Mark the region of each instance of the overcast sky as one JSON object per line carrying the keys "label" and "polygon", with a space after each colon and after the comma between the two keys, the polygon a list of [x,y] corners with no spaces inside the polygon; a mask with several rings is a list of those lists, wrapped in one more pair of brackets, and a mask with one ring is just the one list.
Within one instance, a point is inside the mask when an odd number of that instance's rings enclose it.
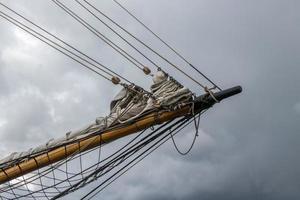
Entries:
{"label": "overcast sky", "polygon": [[[111,200],[130,199],[134,200],[143,199],[150,200],[155,199],[218,200],[249,199],[295,200],[300,199],[300,123],[300,0],[228,0],[224,1],[200,0],[155,0],[149,1],[119,0],[162,37],[189,59],[195,66],[214,80],[223,88],[239,85],[243,86],[244,92],[211,108],[201,119],[201,132],[191,153],[185,157],[178,155],[170,141],[99,195],[103,198]],[[67,131],[76,129],[89,123],[97,117],[107,114],[110,101],[120,88],[111,84],[83,68],[71,60],[13,26],[1,18],[0,25],[0,156],[6,156],[9,152],[24,150],[42,143],[53,137],[60,137]],[[50,1],[28,0],[1,0],[37,23],[143,87],[149,87],[151,80],[127,62],[110,48],[70,18]],[[130,30],[200,80],[198,76],[184,65],[180,60],[164,47],[110,0],[97,1],[93,0],[94,4]],[[201,89],[169,66],[163,65],[166,70],[185,85],[198,94],[202,93]],[[91,18],[72,1],[65,1],[109,36],[118,43],[118,39],[96,21]],[[187,148],[192,140],[193,132],[185,130],[177,139],[181,148]],[[83,190],[75,194],[83,195]]]}

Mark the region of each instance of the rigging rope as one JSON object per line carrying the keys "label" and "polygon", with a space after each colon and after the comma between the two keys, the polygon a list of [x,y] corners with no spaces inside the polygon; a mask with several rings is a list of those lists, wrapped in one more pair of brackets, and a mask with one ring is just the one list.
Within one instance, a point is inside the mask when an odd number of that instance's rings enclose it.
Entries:
{"label": "rigging rope", "polygon": [[[152,64],[158,69],[162,68],[156,63],[139,50],[138,48],[131,43],[119,33],[110,26],[105,22],[101,19],[93,12],[81,3],[80,1],[76,0],[75,0],[76,2],[93,16],[99,21],[112,31],[114,33],[131,47],[142,56]],[[85,1],[87,3],[95,9],[100,13],[102,13],[102,12],[93,6],[89,3]],[[120,28],[121,26],[116,24],[115,22],[110,19],[112,18],[106,18],[108,19]],[[142,41],[137,38],[138,37],[133,37],[138,41]],[[124,30],[123,26],[122,29]],[[133,36],[132,34],[129,35]],[[126,31],[127,33],[129,32],[127,31]]]}
{"label": "rigging rope", "polygon": [[[170,134],[166,134],[161,138],[144,151],[138,155],[128,163],[104,181],[88,193],[83,197],[82,196],[81,200],[88,199],[90,199],[94,197],[106,187],[107,187],[105,184],[108,182],[108,186],[110,183],[109,181],[112,180],[111,182],[112,182],[122,175],[138,163],[145,158],[151,153],[161,146],[163,144],[170,139]],[[175,133],[173,134],[176,134],[182,130],[190,122],[188,122],[190,118],[189,116],[185,117],[184,117],[171,125],[163,130],[159,133],[152,137],[158,137],[168,132],[168,130],[172,129],[172,135],[174,131]],[[99,190],[98,189],[103,185],[105,187]],[[116,176],[114,180],[113,178]],[[94,194],[92,193],[97,192]],[[129,167],[129,168],[126,167],[130,166]]]}
{"label": "rigging rope", "polygon": [[98,30],[89,24],[87,21],[80,17],[66,6],[66,5],[61,2],[57,0],[52,0],[55,4],[63,10],[69,15],[81,24],[97,37],[100,39],[116,51],[126,59],[139,69],[143,71],[143,67],[144,65],[128,53],[123,49],[108,38],[104,35]]}
{"label": "rigging rope", "polygon": [[[125,151],[121,152],[120,154],[116,154],[115,157],[100,167],[100,168],[84,178],[84,179],[76,183],[69,188],[59,194],[52,199],[56,199],[76,190],[93,181],[103,176],[111,171],[119,165],[123,163],[127,159],[133,155],[150,142],[157,137],[157,135],[151,136],[155,133],[161,129],[169,124],[171,122],[167,122],[159,127],[154,131],[148,134],[130,147],[126,147]],[[107,170],[104,173],[103,170]]]}
{"label": "rigging rope", "polygon": [[[94,194],[90,199],[93,197],[94,197],[115,181],[131,169],[140,162],[161,146],[169,140],[171,139],[171,135],[170,137],[166,139],[158,145],[145,155],[139,159],[132,165],[130,166],[125,170],[117,176],[112,180],[110,181]],[[182,130],[192,122],[193,121],[190,121],[188,122],[174,133],[170,134],[172,135],[172,137],[179,133]]]}
{"label": "rigging rope", "polygon": [[193,120],[195,128],[195,133],[191,144],[187,151],[184,152],[179,149],[172,134],[170,134],[170,136],[172,140],[174,146],[176,150],[180,155],[184,156],[188,154],[189,154],[189,153],[192,149],[195,143],[197,137],[198,137],[200,121],[201,116],[204,112],[198,114],[198,118],[196,121],[196,117],[194,114],[193,119]]}
{"label": "rigging rope", "polygon": [[[123,37],[113,29],[106,23],[102,20],[96,15],[86,7],[77,0],[75,0],[75,1],[88,11],[91,14],[101,22],[107,27],[110,29],[122,39],[138,52],[154,65],[157,69],[161,69],[161,67],[159,66],[147,57],[140,51],[134,46],[130,43]],[[193,78],[185,72],[182,70],[177,66],[167,59],[159,54],[147,45],[145,43],[141,43],[145,46],[145,45],[150,48],[147,48],[152,50],[152,52],[153,52],[173,67],[178,70],[190,79],[199,85],[204,89],[206,87],[198,81]],[[134,37],[136,40],[141,42],[142,41],[136,38],[138,37]],[[129,34],[129,33],[127,30],[126,32]],[[131,36],[133,35],[131,34],[130,34]]]}
{"label": "rigging rope", "polygon": [[[105,79],[111,82],[111,79],[104,75],[100,73],[94,69],[89,66],[85,64],[81,61],[73,57],[67,53],[62,50],[58,48],[59,47],[69,52],[70,54],[69,50],[68,50],[54,42],[45,37],[33,30],[23,24],[17,20],[16,20],[8,15],[0,11],[0,16],[8,21],[14,25],[18,27],[36,38],[50,46],[61,53],[75,61],[80,64],[84,67],[90,70],[99,75]],[[106,72],[107,74],[109,73],[101,69],[101,71]],[[55,45],[59,46],[57,47]],[[46,39],[41,39],[44,38]]]}
{"label": "rigging rope", "polygon": [[[75,0],[79,5],[87,11],[99,21],[103,24],[108,28],[120,38],[131,47],[142,56],[157,68],[160,68],[156,63],[149,58],[143,53],[135,46],[131,43],[125,38],[110,26],[102,20],[89,9],[80,2],[77,0]],[[150,75],[149,71],[148,73],[147,71],[147,67],[144,65],[143,71],[148,75],[148,74]]]}
{"label": "rigging rope", "polygon": [[[114,83],[115,84],[119,84],[123,86],[124,87],[129,87],[128,85],[124,83],[120,83],[120,79],[117,77],[112,75],[113,72],[116,76],[117,75],[128,82],[132,85],[134,85],[134,84],[122,76],[117,73],[110,70],[112,73],[106,71],[88,60],[73,52],[54,41],[50,39],[38,32],[27,26],[23,23],[17,20],[1,11],[0,12],[0,16],[8,21],[14,25],[18,27],[36,38],[50,46],[61,53],[75,61],[80,64],[84,67],[90,70],[104,78],[109,81]],[[87,65],[88,64],[94,67],[107,74],[106,76],[97,71],[91,67]],[[142,90],[142,93],[147,94],[151,96],[151,93],[150,93],[141,87],[137,86]],[[103,65],[98,62],[96,62],[106,69],[110,69]],[[8,7],[1,3],[0,4],[0,5],[4,6],[8,8]],[[111,76],[109,79],[107,75]]]}
{"label": "rigging rope", "polygon": [[[196,138],[198,135],[199,125],[200,121],[200,117],[206,110],[198,114],[198,119],[196,122],[195,116],[193,116],[193,120],[191,120],[180,127],[181,128],[174,133],[173,132],[175,131],[170,129],[169,137],[141,158],[139,159],[130,166],[128,165],[129,166],[126,170],[126,167],[123,172],[121,171],[120,171],[114,175],[104,182],[103,182],[95,188],[89,192],[86,196],[82,198],[82,200],[86,198],[90,195],[91,195],[88,199],[88,200],[93,198],[94,197],[115,181],[127,172],[137,164],[144,159],[151,153],[154,151],[170,139],[172,139],[174,145],[177,151],[182,155],[187,155],[191,150],[195,142]],[[195,128],[195,136],[193,140],[192,144],[189,149],[185,152],[184,153],[179,150],[176,145],[174,140],[174,136],[189,125],[192,122],[194,122]],[[101,188],[99,188],[103,185],[105,185]],[[105,182],[108,182],[106,185]],[[108,180],[113,179],[110,181]]]}
{"label": "rigging rope", "polygon": [[[125,166],[124,166],[103,182],[82,198],[83,199],[87,198],[92,195],[89,199],[94,196],[94,192],[104,185],[104,189],[106,187],[106,183],[110,184],[111,179],[124,173],[147,156],[161,145],[171,138],[183,128],[187,125],[192,116],[187,116],[173,123],[173,120],[162,125],[131,146],[126,145],[119,151],[102,160],[100,159],[101,145],[102,147],[101,139],[99,146],[87,152],[82,152],[86,147],[82,147],[62,161],[52,164],[42,171],[38,170],[36,174],[28,178],[22,175],[21,180],[15,179],[19,182],[14,183],[10,181],[6,186],[8,187],[0,187],[1,192],[6,192],[18,198],[26,197],[32,199],[40,198],[55,199],[65,195],[78,189],[105,175],[125,163]],[[104,70],[103,72],[107,73],[105,76],[87,65],[86,63],[92,65],[91,63],[75,53],[68,50],[62,46],[30,28],[19,21],[1,11],[0,12],[0,16],[7,20],[11,23],[52,47],[77,62],[107,79],[107,80],[112,81],[106,76],[113,74],[110,74]],[[83,167],[82,156],[93,151],[99,147],[98,161],[94,164],[86,168]],[[77,158],[79,159],[79,173],[72,173],[69,166],[70,162]],[[33,190],[29,188],[30,184],[41,187],[41,189]],[[55,174],[55,170],[62,173],[65,177],[61,178]],[[53,37],[68,46],[64,41],[59,39],[55,36],[50,34]],[[137,155],[142,149],[148,147],[148,145],[152,145],[141,153]],[[196,129],[198,130],[199,125],[194,118]],[[33,23],[31,23],[45,32],[49,34],[49,33]],[[48,180],[53,181],[53,184],[49,185],[47,183]],[[7,199],[9,198],[3,197],[0,193],[0,199]],[[42,180],[42,178],[46,179],[45,184]],[[78,60],[72,56],[75,56],[82,61]],[[33,182],[37,179],[40,183]],[[105,164],[100,166],[100,162]],[[54,174],[51,178],[50,173]],[[78,52],[76,48],[72,49]],[[25,194],[21,192],[30,192]],[[144,131],[139,134],[143,134],[145,130]],[[171,129],[170,133],[167,132]],[[21,187],[22,185],[25,189]]]}
{"label": "rigging rope", "polygon": [[[67,162],[69,159],[65,159],[67,160],[61,162],[65,163],[66,170],[65,169],[66,173],[66,174],[67,179],[63,181],[67,181],[71,186],[71,182],[78,181],[81,179],[77,179],[73,180],[75,179],[70,180],[70,177],[68,175],[69,173],[67,171],[68,171],[68,167]],[[84,174],[92,172],[90,171],[92,170],[85,172],[84,173],[81,167],[81,169],[81,173],[82,179]],[[44,189],[49,189],[43,186],[42,187],[43,193],[45,193]],[[63,189],[63,187],[59,187],[57,186],[56,185],[55,189]],[[52,167],[48,169],[52,169],[52,170],[57,168],[58,167],[53,167],[53,165],[50,166]],[[40,179],[43,175],[40,174],[42,173],[38,173],[39,175],[38,179],[39,177]],[[80,165],[82,164],[81,161],[81,156],[79,156],[80,160]],[[35,180],[26,179],[27,182],[27,180],[32,182],[33,181]],[[78,150],[80,151],[85,149],[84,147],[80,149]],[[96,167],[97,170],[99,164],[99,160]],[[36,194],[37,193],[41,193],[38,191],[33,192]],[[122,113],[127,112],[127,109],[124,109],[126,110]],[[72,159],[73,159],[73,156],[69,157]],[[28,194],[27,197],[28,195],[32,196],[32,194]],[[78,152],[73,153],[76,154],[80,152]],[[71,173],[70,173],[71,175],[75,175]],[[55,186],[56,184],[54,180],[54,182]],[[86,154],[84,153],[80,155]],[[12,188],[11,184],[10,187],[11,188]],[[116,121],[118,119],[117,117]],[[142,132],[143,133],[145,130]],[[35,185],[37,184],[32,184]],[[55,178],[53,179],[55,180]],[[101,138],[101,135],[100,136]]]}
{"label": "rigging rope", "polygon": [[[140,150],[145,147],[153,141],[154,141],[162,135],[168,130],[169,126],[168,127],[164,129],[147,140],[140,144],[136,143],[139,144],[135,147],[128,148],[129,151],[124,154],[126,155],[122,155],[121,158],[124,156],[124,159],[121,161],[125,161]],[[146,152],[154,146],[152,145],[141,154],[137,156],[127,164],[103,182],[94,189],[96,189],[100,187],[115,176],[117,174],[121,171],[125,169],[126,167],[127,166],[134,162],[134,160],[135,160],[140,157]],[[80,199],[86,199],[93,191],[93,190],[87,194],[83,197]],[[178,124],[180,122],[175,122],[174,124],[170,125],[172,127]],[[154,143],[154,144],[155,145],[157,142]],[[97,172],[98,171],[94,172],[97,173]],[[161,140],[160,138],[159,141]],[[161,128],[160,126],[159,128]],[[128,156],[129,154],[129,157]]]}
{"label": "rigging rope", "polygon": [[[101,161],[102,165],[99,165],[99,161],[92,165],[84,169],[78,168],[79,172],[73,174],[69,172],[68,163],[74,160],[78,156],[72,156],[61,162],[65,167],[65,169],[58,170],[52,166],[45,170],[49,175],[53,170],[64,173],[66,178],[59,180],[54,177],[48,179],[54,181],[50,186],[47,183],[46,174],[38,174],[37,180],[46,184],[34,184],[33,179],[26,178],[26,182],[22,182],[14,187],[15,188],[9,187],[7,188],[14,192],[11,192],[15,199],[26,197],[30,199],[31,197],[39,199],[43,197],[49,199],[56,199],[65,195],[71,192],[73,192],[90,183],[102,177],[107,179],[102,181],[100,186],[107,183],[125,170],[138,159],[154,148],[165,138],[170,138],[168,131],[172,128],[173,131],[177,130],[176,126],[178,127],[184,126],[192,116],[192,114],[173,123],[170,121],[162,125],[154,131],[146,135],[137,142],[131,145],[125,145],[123,150],[117,151],[121,153],[114,152],[113,156],[107,157],[107,162]],[[29,191],[25,194],[19,193],[23,191],[27,191],[21,188],[21,185],[25,186],[29,184],[40,186],[42,188]],[[46,181],[45,183],[41,181],[42,176]],[[147,148],[144,152],[137,154],[145,148]],[[113,172],[121,167],[121,169],[114,173]],[[105,178],[112,173],[114,174],[107,178]],[[78,155],[83,156],[83,152]],[[2,194],[9,193],[7,191]],[[82,151],[84,147],[79,150]],[[152,145],[148,148],[146,147]]]}
{"label": "rigging rope", "polygon": [[[105,66],[99,62],[89,56],[85,53],[84,53],[73,46],[69,44],[63,40],[59,38],[45,29],[35,23],[22,15],[14,10],[10,8],[4,4],[0,2],[0,5],[12,12],[23,19],[46,33],[64,44],[77,52],[82,55],[89,59],[100,66],[104,68],[115,75],[118,76],[129,83],[133,83],[127,79],[111,70],[110,68]],[[99,69],[98,65],[97,67],[96,65],[95,67]],[[112,75],[111,73],[110,75]]]}
{"label": "rigging rope", "polygon": [[[203,73],[199,70],[184,57],[177,51],[159,36],[144,23],[140,20],[131,12],[126,8],[119,2],[117,0],[113,0],[117,5],[127,13],[140,24],[153,35],[160,41],[165,45],[178,56],[191,67],[202,76],[217,88],[221,91],[222,89],[209,78]],[[182,70],[177,69],[180,71]],[[85,0],[84,0],[85,2],[87,1]],[[203,87],[204,89],[204,86]]]}
{"label": "rigging rope", "polygon": [[[69,181],[70,183],[76,181],[76,180],[72,179],[71,180],[69,176],[69,179],[67,178],[63,180],[59,180],[62,182],[58,183],[55,183],[54,181],[54,185],[49,186],[34,184],[35,183],[31,182],[35,180],[26,179],[28,180],[27,182],[33,185],[40,186],[43,188],[39,190],[32,191],[26,194],[27,197],[33,195],[33,194],[46,193],[50,194],[54,192],[50,192],[48,191],[46,192],[43,190],[50,189],[53,187],[56,189],[65,189],[69,187],[58,187],[57,185],[62,183],[66,181]],[[119,152],[125,149],[125,147],[126,147],[133,142],[145,132],[147,130],[145,130],[141,132],[129,142],[117,151],[106,158],[84,170],[79,173],[78,174],[78,175],[83,174],[87,174],[84,172],[88,172],[89,173],[94,171],[93,167],[96,165],[96,170],[100,163],[102,163],[118,153]],[[26,191],[26,190],[19,188],[23,185],[24,186],[26,186],[24,182],[23,184],[21,181],[22,185],[16,185],[15,188],[22,191]],[[74,159],[75,158],[71,156],[71,157],[64,161],[63,164],[67,164],[67,162]],[[54,168],[51,166],[48,171],[49,174],[52,170],[53,174],[55,169],[56,171],[56,168]],[[41,180],[41,179],[44,175],[40,173],[38,178]],[[15,197],[21,198],[22,196],[15,194],[14,193]],[[79,154],[80,157],[86,153],[86,152],[81,153],[83,154]],[[11,188],[11,183],[10,185],[10,189],[14,191],[14,188]],[[2,191],[7,193],[7,191],[3,191],[3,190],[1,187]],[[77,181],[82,180],[77,178]],[[0,199],[2,196],[3,195],[0,195]],[[66,173],[67,171],[69,169],[66,169]],[[57,192],[53,193],[55,194],[57,194]],[[92,152],[93,150],[89,151]],[[61,192],[60,190],[59,194]],[[102,147],[97,147],[100,148]],[[34,196],[37,197],[39,196]]]}

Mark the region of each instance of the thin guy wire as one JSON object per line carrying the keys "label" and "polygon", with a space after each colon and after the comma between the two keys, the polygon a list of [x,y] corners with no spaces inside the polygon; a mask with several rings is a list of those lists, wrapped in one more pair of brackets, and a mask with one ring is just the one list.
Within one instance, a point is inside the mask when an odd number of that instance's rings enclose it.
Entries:
{"label": "thin guy wire", "polygon": [[[166,62],[173,67],[178,70],[193,81],[195,82],[203,88],[205,88],[204,85],[197,81],[186,73],[173,63],[169,60],[160,54],[144,42],[142,41],[134,35],[120,25],[108,16],[102,12],[90,3],[88,1],[84,0],[84,2],[85,2],[95,10],[106,18],[122,30],[133,38],[144,46],[162,59]],[[91,11],[83,5],[77,0],[74,0],[78,3],[94,16],[96,18],[106,26],[113,31],[121,38],[126,42],[128,41],[124,38],[114,30],[107,24]],[[160,67],[154,63],[151,64],[153,64],[158,68]]]}
{"label": "thin guy wire", "polygon": [[[150,150],[161,141],[169,135],[167,134],[160,139],[148,148],[143,152],[137,156],[127,164],[121,168],[121,169],[116,172],[111,176],[99,185],[96,187],[83,197],[82,196],[81,200],[85,199],[96,190],[116,175],[123,170],[127,168],[126,167],[133,163],[133,162],[142,156],[148,151]],[[157,134],[159,136],[152,136],[156,138],[154,139],[150,139],[150,141],[145,141],[147,142],[145,145],[145,146],[159,137],[165,133],[168,129],[174,127],[172,126],[177,126],[173,131],[177,130],[179,128],[185,123],[187,122],[186,119],[187,118],[182,118],[182,119],[176,122],[169,127],[163,130]],[[90,198],[89,198],[90,200],[93,196]],[[182,124],[179,124],[179,123],[180,122]],[[181,122],[182,121],[184,122]]]}
{"label": "thin guy wire", "polygon": [[[85,53],[84,53],[73,46],[69,44],[63,40],[59,38],[45,29],[46,28],[43,28],[32,21],[25,17],[19,13],[12,9],[0,2],[0,6],[1,5],[12,12],[20,17],[33,25],[46,33],[50,35],[56,39],[69,47],[82,55],[96,63],[107,70],[114,74],[114,75],[118,76],[124,80],[130,83],[133,83],[119,74],[116,73],[107,67],[96,60],[92,58]],[[99,69],[98,65],[97,68]]]}
{"label": "thin guy wire", "polygon": [[[31,32],[22,27],[23,24],[7,15],[1,11],[0,12],[0,16],[16,26],[33,36],[43,42],[55,49],[61,53],[72,59],[83,66],[97,74],[101,76],[107,80],[111,82],[111,80],[102,74],[90,67],[86,65],[80,61],[66,53],[67,52],[64,52],[58,48],[54,46],[48,42],[39,37]],[[22,25],[18,25],[18,23],[20,24]],[[14,22],[15,21],[17,22]]]}
{"label": "thin guy wire", "polygon": [[[47,186],[46,189],[49,189],[51,187],[55,187],[61,183],[56,183],[55,185],[51,186]],[[131,139],[130,143],[136,139],[140,134],[144,133],[145,130],[143,131],[137,136],[132,140]],[[88,170],[92,167],[95,165],[93,165],[91,166],[84,170],[84,171]],[[26,195],[20,196],[23,197],[30,195],[32,193],[34,192],[32,192]],[[77,175],[71,176],[71,178],[72,178],[80,174],[79,172]],[[38,191],[34,191],[36,192],[40,192],[42,190],[36,190]],[[101,161],[102,162],[107,159],[109,158],[109,157]],[[118,152],[118,151],[113,154],[113,155]],[[119,151],[122,150],[121,148]],[[126,146],[122,147],[125,148],[125,147]]]}
{"label": "thin guy wire", "polygon": [[120,7],[132,17],[145,28],[151,33],[164,44],[178,56],[183,60],[190,66],[195,70],[207,80],[217,88],[220,90],[223,90],[217,85],[209,78],[199,70],[193,65],[177,51],[167,43],[153,31],[144,23],[140,20],[134,15],[126,8],[120,3],[116,0],[112,0]]}
{"label": "thin guy wire", "polygon": [[[123,158],[124,156],[134,153],[134,150],[139,149],[139,146],[141,146],[141,145],[137,145],[146,138],[150,137],[153,134],[158,131],[162,128],[164,127],[171,122],[171,121],[162,125],[157,129],[154,131],[153,131],[138,142],[133,145],[125,150],[126,151],[122,152],[103,166],[99,169],[95,171],[95,172],[88,176],[83,180],[73,185],[73,188],[70,188],[65,191],[61,194],[56,197],[55,198],[55,199],[59,197],[63,196],[74,190],[78,189],[81,187],[82,187],[82,182],[84,182],[85,183],[88,179],[90,177],[94,174],[102,171],[106,169],[106,168],[111,166],[111,164],[112,164]],[[108,170],[104,173],[107,173],[111,170]],[[134,147],[136,148],[132,149]],[[136,147],[134,146],[138,146]],[[78,186],[79,188],[77,188]],[[133,150],[130,150],[131,149]]]}
{"label": "thin guy wire", "polygon": [[[70,157],[65,161],[62,161],[61,164],[57,163],[55,168],[57,168],[57,170],[60,170],[58,167],[66,163],[67,162],[69,161],[67,160],[71,160],[74,158]],[[134,137],[134,140],[141,134],[145,131],[146,130],[142,131],[135,139]],[[64,180],[59,180],[60,182],[57,184],[61,184],[61,182],[66,181]],[[68,170],[64,171],[61,172],[66,173],[70,174],[66,171]],[[75,176],[79,175],[79,173],[73,175],[75,175]],[[88,171],[86,172],[84,172],[84,174],[88,173]],[[128,111],[125,111],[121,113],[127,112]],[[109,158],[104,159],[103,161],[107,159]],[[31,182],[35,180],[37,179],[32,180]],[[43,176],[47,175],[46,174],[45,175],[41,175]],[[35,176],[31,177],[31,178],[35,178],[33,177]],[[77,179],[75,180],[79,180],[81,179]],[[99,162],[97,165],[98,167]],[[85,153],[86,152],[82,153],[85,154]],[[46,173],[48,174],[50,172]],[[73,174],[71,173],[70,173],[71,175]],[[93,167],[92,165],[91,167]],[[46,169],[45,171],[47,171]],[[38,178],[40,178],[39,176]]]}
{"label": "thin guy wire", "polygon": [[[120,155],[113,159],[107,166],[104,170],[108,167],[110,168],[105,172],[105,174],[109,172],[127,159],[131,156],[136,153],[141,149],[146,146],[149,142],[153,141],[153,138],[157,139],[157,135],[161,135],[161,132],[160,132],[154,136],[151,138],[150,138],[141,144],[139,146],[138,144],[142,141],[149,136],[150,135],[148,135],[137,143],[130,147],[124,152]],[[91,176],[96,176],[98,179],[99,177],[97,174],[99,173],[99,169],[98,171],[95,171],[94,173],[87,177],[85,178],[89,178]],[[170,123],[166,123],[158,128],[158,129],[152,132],[151,135],[156,132],[160,129]],[[81,187],[80,182],[74,185],[75,190],[77,187]],[[109,167],[112,165],[110,164],[111,162],[114,166],[113,168]],[[69,193],[70,191],[71,190],[67,190],[65,194]],[[61,196],[64,195],[63,193]],[[96,175],[93,175],[94,174]],[[102,177],[102,174],[101,175]]]}
{"label": "thin guy wire", "polygon": [[[170,133],[167,135],[172,135],[164,141],[153,149],[140,159],[131,166],[124,171],[111,181],[103,187],[95,194],[88,199],[91,199],[104,189],[113,182],[128,171],[134,166],[137,164],[151,153],[158,148],[172,137],[178,133],[192,122],[192,121],[184,123],[183,124],[176,128],[172,130],[172,132],[177,131],[174,134]],[[120,170],[112,176],[104,182],[106,182],[107,181],[115,175],[118,175],[116,174],[122,170]],[[205,112],[206,112],[206,110],[203,112],[199,113],[199,116]],[[86,194],[86,196],[81,199],[83,199],[88,196]],[[191,120],[190,119],[189,117],[187,121]],[[127,164],[124,168],[128,166]],[[100,184],[103,185],[104,183]],[[176,129],[180,128],[179,129],[179,130]],[[90,193],[92,192],[91,190]],[[161,139],[160,141],[162,141]],[[99,188],[98,186],[97,188]],[[94,189],[93,191],[95,191]]]}
{"label": "thin guy wire", "polygon": [[[143,70],[143,68],[141,66],[145,66],[144,65],[133,57],[120,47],[113,42],[108,38],[101,33],[80,17],[64,5],[64,4],[57,0],[52,0],[54,3],[62,9],[68,14],[85,27],[100,39],[108,45],[115,50],[130,62],[135,66],[141,70]],[[138,64],[142,65],[140,66]],[[134,60],[135,62],[132,61]],[[124,55],[125,54],[127,55]]]}
{"label": "thin guy wire", "polygon": [[[99,190],[90,198],[89,198],[90,200],[93,196],[94,197],[102,191],[112,183],[115,181],[127,172],[136,165],[148,156],[162,145],[170,139],[172,138],[170,137],[169,137],[149,152],[144,156],[135,162],[135,163],[125,170],[111,181]],[[193,121],[189,121],[191,122],[188,122],[173,134],[171,135],[176,135],[178,133]]]}
{"label": "thin guy wire", "polygon": [[161,68],[161,67],[149,58],[136,47],[132,44],[126,39],[110,26],[102,20],[90,10],[80,2],[77,0],[75,0],[78,4],[86,10],[97,19],[108,28],[112,31],[120,38],[136,51],[147,60],[157,68]]}

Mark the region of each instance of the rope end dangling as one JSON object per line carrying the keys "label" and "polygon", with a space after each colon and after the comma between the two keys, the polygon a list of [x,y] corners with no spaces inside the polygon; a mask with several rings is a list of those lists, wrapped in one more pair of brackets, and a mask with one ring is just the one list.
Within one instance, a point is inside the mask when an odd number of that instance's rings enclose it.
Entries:
{"label": "rope end dangling", "polygon": [[111,78],[112,83],[116,85],[118,85],[120,83],[120,79],[118,77],[114,76]]}

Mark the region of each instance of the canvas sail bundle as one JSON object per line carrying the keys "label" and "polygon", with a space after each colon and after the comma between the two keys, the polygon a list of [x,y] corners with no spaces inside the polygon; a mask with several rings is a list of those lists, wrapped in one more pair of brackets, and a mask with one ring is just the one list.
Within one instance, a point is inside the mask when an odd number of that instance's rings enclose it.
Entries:
{"label": "canvas sail bundle", "polygon": [[0,168],[5,168],[12,165],[16,159],[19,163],[23,159],[27,159],[38,154],[75,140],[77,140],[95,133],[100,133],[105,130],[119,124],[125,124],[144,115],[145,113],[149,113],[153,110],[160,109],[164,110],[171,109],[175,109],[180,105],[182,105],[192,99],[192,94],[190,90],[182,86],[175,81],[171,79],[162,71],[158,71],[153,80],[153,84],[151,87],[152,96],[150,97],[141,93],[137,92],[139,88],[135,86],[124,87],[115,97],[111,102],[110,107],[110,114],[104,117],[99,117],[91,124],[79,130],[66,133],[65,136],[57,139],[51,139],[46,143],[37,147],[21,152],[14,152],[0,161]]}

